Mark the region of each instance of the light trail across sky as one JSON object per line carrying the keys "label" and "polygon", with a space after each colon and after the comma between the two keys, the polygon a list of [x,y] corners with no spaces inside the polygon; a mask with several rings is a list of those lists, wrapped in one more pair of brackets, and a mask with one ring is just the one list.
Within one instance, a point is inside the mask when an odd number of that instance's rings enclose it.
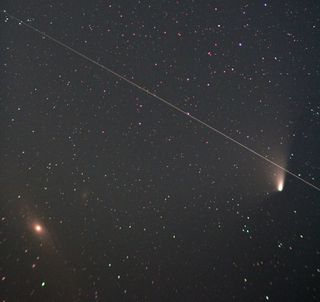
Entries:
{"label": "light trail across sky", "polygon": [[159,96],[140,85],[128,79],[124,76],[118,73],[107,67],[95,60],[88,57],[84,54],[76,50],[64,43],[60,41],[48,34],[27,23],[3,10],[2,12],[8,17],[16,21],[20,24],[36,32],[42,36],[45,37],[59,45],[68,50],[87,60],[118,78],[142,91],[148,95],[160,101],[175,110],[181,113],[190,119],[195,121],[218,134],[228,140],[236,144],[251,153],[267,162],[272,165],[280,169],[284,172],[292,176],[301,181],[307,185],[320,192],[320,187],[317,186],[308,181],[296,174],[292,172],[249,147],[245,145],[203,121],[180,108],[175,105],[171,102],[164,98]]}

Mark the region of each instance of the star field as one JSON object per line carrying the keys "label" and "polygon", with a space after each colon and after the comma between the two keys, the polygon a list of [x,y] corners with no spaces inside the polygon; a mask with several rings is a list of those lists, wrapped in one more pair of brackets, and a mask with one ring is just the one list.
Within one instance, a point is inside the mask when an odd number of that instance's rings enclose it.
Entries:
{"label": "star field", "polygon": [[[250,153],[118,78],[1,12],[0,72],[1,130],[0,174],[1,186],[0,213],[0,301],[314,301],[320,300],[320,208],[318,191]],[[320,91],[320,17],[320,5],[315,1],[101,1],[51,1],[39,2],[4,1],[2,9],[161,97],[315,185],[320,187]]]}

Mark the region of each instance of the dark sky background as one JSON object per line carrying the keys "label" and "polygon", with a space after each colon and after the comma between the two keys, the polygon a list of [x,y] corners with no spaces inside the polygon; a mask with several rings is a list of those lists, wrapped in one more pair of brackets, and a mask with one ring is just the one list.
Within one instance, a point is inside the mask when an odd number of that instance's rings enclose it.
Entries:
{"label": "dark sky background", "polygon": [[[277,192],[280,170],[116,77],[13,20],[1,12],[0,61],[1,140],[0,151],[0,301],[310,301],[320,301],[320,192],[291,176],[286,176],[283,192]],[[2,9],[139,84],[314,184],[320,187],[320,1],[78,1],[2,1]]]}

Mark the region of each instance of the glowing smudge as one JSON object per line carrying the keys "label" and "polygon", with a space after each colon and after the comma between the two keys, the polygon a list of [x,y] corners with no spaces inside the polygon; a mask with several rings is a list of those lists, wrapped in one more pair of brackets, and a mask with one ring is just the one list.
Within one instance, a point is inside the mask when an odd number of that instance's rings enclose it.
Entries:
{"label": "glowing smudge", "polygon": [[277,178],[276,185],[277,185],[277,189],[279,192],[283,191],[284,187],[285,177],[285,173],[280,173]]}
{"label": "glowing smudge", "polygon": [[34,226],[34,230],[38,233],[43,233],[43,227],[39,224],[35,224]]}
{"label": "glowing smudge", "polygon": [[278,191],[282,191],[284,186],[283,180],[282,182],[281,180],[278,184],[278,188],[277,186]]}

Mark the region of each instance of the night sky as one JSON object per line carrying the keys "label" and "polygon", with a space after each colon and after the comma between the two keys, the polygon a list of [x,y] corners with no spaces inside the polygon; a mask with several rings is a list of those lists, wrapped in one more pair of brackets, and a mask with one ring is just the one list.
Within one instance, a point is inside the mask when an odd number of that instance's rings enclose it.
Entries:
{"label": "night sky", "polygon": [[[11,18],[1,11],[0,28],[0,189],[0,298],[2,302],[29,301],[196,301],[320,301],[320,192],[183,114]],[[2,0],[1,9],[42,31],[145,88],[313,184],[320,187],[320,2],[315,0],[275,1],[132,1],[30,1]]]}

